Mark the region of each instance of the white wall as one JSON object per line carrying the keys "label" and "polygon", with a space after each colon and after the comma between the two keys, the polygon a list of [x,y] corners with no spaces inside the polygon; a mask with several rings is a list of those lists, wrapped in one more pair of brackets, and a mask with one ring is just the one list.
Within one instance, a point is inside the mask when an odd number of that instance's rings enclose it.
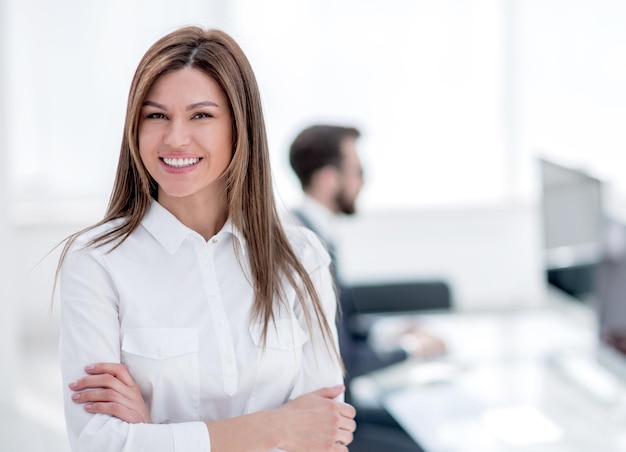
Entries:
{"label": "white wall", "polygon": [[620,126],[626,119],[626,65],[621,53],[626,44],[626,5],[618,0],[462,0],[453,2],[353,0],[338,2],[327,0],[213,0],[84,2],[79,0],[5,2],[7,48],[6,82],[12,134],[8,159],[12,189],[21,202],[53,203],[62,198],[87,197],[98,202],[108,196],[119,143],[127,89],[139,57],[158,36],[188,22],[226,29],[240,42],[252,62],[260,84],[265,107],[277,188],[286,205],[296,201],[299,189],[286,161],[287,146],[301,127],[313,121],[352,123],[363,129],[362,149],[368,183],[362,197],[362,209],[475,205],[534,199],[537,190],[536,157],[539,152],[571,164],[587,167],[625,193],[623,149],[626,141]]}
{"label": "white wall", "polygon": [[[626,119],[626,59],[623,52],[626,47],[626,3],[619,0],[517,0],[515,5],[518,28],[516,43],[518,57],[516,62],[518,111],[518,145],[524,157],[518,163],[519,170],[529,190],[536,190],[537,186],[529,187],[538,168],[531,157],[540,154],[567,165],[584,169],[599,178],[609,182],[611,194],[622,205],[626,191],[626,180],[623,176],[626,166],[626,135],[623,130]],[[619,206],[609,205],[611,209]]]}
{"label": "white wall", "polygon": [[464,209],[440,208],[368,212],[345,220],[341,226],[340,254],[343,277],[353,283],[364,282],[430,280],[435,279],[447,282],[452,292],[454,308],[461,310],[501,309],[538,306],[545,302],[545,279],[543,268],[542,240],[538,210],[534,204],[506,204],[506,205]]}
{"label": "white wall", "polygon": [[505,114],[511,107],[505,97],[507,72],[505,62],[507,49],[503,23],[505,12],[502,0],[465,0],[452,2],[353,0],[337,2],[272,0],[265,2],[238,0],[235,12],[235,31],[250,56],[259,79],[267,115],[278,191],[287,204],[297,199],[299,189],[287,163],[287,147],[300,129],[314,121],[356,124],[365,133],[360,143],[368,183],[361,197],[363,209],[402,208],[447,205],[497,203],[511,195],[508,129],[503,126],[509,118]]}
{"label": "white wall", "polygon": [[[14,408],[14,386],[17,376],[17,338],[18,332],[16,322],[18,315],[16,300],[18,296],[14,282],[14,264],[13,260],[15,243],[9,219],[7,206],[9,201],[8,190],[7,139],[8,129],[7,125],[9,112],[6,103],[0,102],[0,206],[6,206],[0,209],[0,352],[0,360],[3,369],[0,375],[0,414],[12,412]],[[6,46],[7,40],[5,30],[6,22],[4,13],[5,9],[4,3],[0,2],[0,62],[5,62]],[[6,95],[6,84],[4,78],[4,71],[0,71],[0,99],[4,99]]]}
{"label": "white wall", "polygon": [[20,315],[16,317],[15,325],[23,335],[33,339],[56,340],[59,326],[59,306],[52,303],[52,291],[57,262],[60,248],[54,248],[59,242],[70,234],[86,226],[86,224],[72,223],[61,225],[44,224],[28,225],[22,225],[17,228],[14,237],[16,243],[22,244],[20,253],[16,254],[14,265],[17,271],[14,281],[21,288],[19,292],[19,301],[16,305]]}
{"label": "white wall", "polygon": [[506,62],[509,43],[505,27],[508,0],[466,0],[450,2],[351,0],[339,2],[312,0],[289,1],[213,0],[102,2],[25,0],[7,3],[9,47],[7,71],[11,117],[10,164],[15,195],[21,203],[50,204],[64,198],[86,197],[98,200],[108,197],[119,144],[127,91],[134,68],[146,48],[159,36],[186,22],[227,29],[241,44],[255,68],[264,101],[277,188],[286,205],[296,200],[299,190],[287,162],[287,147],[299,129],[313,121],[353,123],[363,130],[362,151],[366,166],[368,184],[362,196],[363,209],[495,203],[514,195],[509,130],[514,105]]}

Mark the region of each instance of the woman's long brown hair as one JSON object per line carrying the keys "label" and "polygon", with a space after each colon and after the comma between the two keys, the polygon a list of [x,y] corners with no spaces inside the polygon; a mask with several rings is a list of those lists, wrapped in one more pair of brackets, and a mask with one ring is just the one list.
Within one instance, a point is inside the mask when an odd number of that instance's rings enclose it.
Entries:
{"label": "woman's long brown hair", "polygon": [[334,343],[329,322],[324,313],[319,297],[307,272],[291,247],[279,220],[273,193],[267,137],[257,82],[248,60],[238,44],[227,34],[218,30],[206,30],[196,27],[185,27],[164,36],[149,49],[141,60],[131,83],[122,142],[114,185],[105,216],[100,222],[70,236],[63,247],[57,269],[57,277],[67,252],[76,238],[85,232],[115,219],[120,219],[118,226],[94,238],[87,246],[119,245],[138,227],[152,200],[157,197],[157,184],[147,171],[140,158],[138,143],[138,126],[141,107],[153,83],[165,73],[189,67],[200,70],[215,80],[221,87],[229,100],[233,122],[233,157],[224,175],[227,182],[226,194],[230,221],[243,232],[247,243],[254,294],[252,317],[263,322],[262,340],[264,344],[269,325],[274,319],[274,300],[284,301],[281,282],[285,278],[295,289],[302,306],[309,330],[320,327],[327,348],[342,362]]}

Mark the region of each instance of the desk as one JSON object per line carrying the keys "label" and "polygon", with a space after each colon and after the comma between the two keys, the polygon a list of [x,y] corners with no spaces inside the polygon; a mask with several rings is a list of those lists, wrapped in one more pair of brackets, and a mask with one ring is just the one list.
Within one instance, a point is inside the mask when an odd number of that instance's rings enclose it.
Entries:
{"label": "desk", "polygon": [[[596,347],[595,324],[592,312],[588,307],[567,302],[553,301],[546,308],[502,312],[433,314],[418,316],[426,328],[443,338],[448,345],[449,353],[440,359],[422,362],[413,361],[400,364],[354,380],[353,392],[357,395],[369,393],[372,401],[379,401],[428,452],[613,452],[626,451],[626,389],[622,381],[594,362],[594,351]],[[398,318],[380,320],[378,328],[390,328]]]}

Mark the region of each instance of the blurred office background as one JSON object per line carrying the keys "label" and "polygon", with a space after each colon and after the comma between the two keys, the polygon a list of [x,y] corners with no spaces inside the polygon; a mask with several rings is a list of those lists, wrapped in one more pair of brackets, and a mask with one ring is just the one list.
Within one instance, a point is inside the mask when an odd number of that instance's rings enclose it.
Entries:
{"label": "blurred office background", "polygon": [[78,0],[0,0],[0,239],[0,357],[3,369],[0,381],[0,449],[66,451],[56,352],[58,308],[51,309],[50,296],[57,252],[46,255],[66,235],[100,219],[106,206],[117,158],[129,83],[140,56],[158,37],[181,25],[194,24],[225,29],[241,44],[256,72],[264,104],[277,192],[285,208],[299,202],[300,190],[286,160],[289,143],[301,128],[315,121],[357,125],[364,133],[360,143],[367,181],[359,202],[360,216],[345,222],[344,267],[348,281],[441,278],[451,283],[458,310],[477,310],[542,305],[546,287],[542,229],[540,157],[580,170],[604,182],[603,211],[617,218],[626,218],[625,148],[626,100],[626,3],[618,0],[394,0],[295,0],[210,0],[85,2]]}

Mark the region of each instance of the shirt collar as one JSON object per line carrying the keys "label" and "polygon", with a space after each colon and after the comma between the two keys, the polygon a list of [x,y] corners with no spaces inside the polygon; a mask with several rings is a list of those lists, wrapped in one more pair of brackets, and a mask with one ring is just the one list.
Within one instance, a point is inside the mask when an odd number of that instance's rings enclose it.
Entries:
{"label": "shirt collar", "polygon": [[219,235],[223,233],[227,233],[232,235],[236,240],[236,242],[239,247],[239,251],[245,256],[247,253],[247,243],[242,231],[233,224],[229,217],[221,230],[217,235]]}
{"label": "shirt collar", "polygon": [[335,214],[328,208],[315,199],[308,195],[304,195],[300,208],[320,236],[327,242],[333,242],[334,238],[335,223]]}
{"label": "shirt collar", "polygon": [[[191,236],[195,236],[204,240],[197,232],[184,225],[169,211],[153,199],[150,204],[147,211],[142,219],[141,223],[148,231],[170,254],[174,254],[184,240]],[[241,252],[245,255],[247,247],[245,239],[242,232],[228,218],[221,230],[215,235],[229,234],[236,238],[237,243]]]}

